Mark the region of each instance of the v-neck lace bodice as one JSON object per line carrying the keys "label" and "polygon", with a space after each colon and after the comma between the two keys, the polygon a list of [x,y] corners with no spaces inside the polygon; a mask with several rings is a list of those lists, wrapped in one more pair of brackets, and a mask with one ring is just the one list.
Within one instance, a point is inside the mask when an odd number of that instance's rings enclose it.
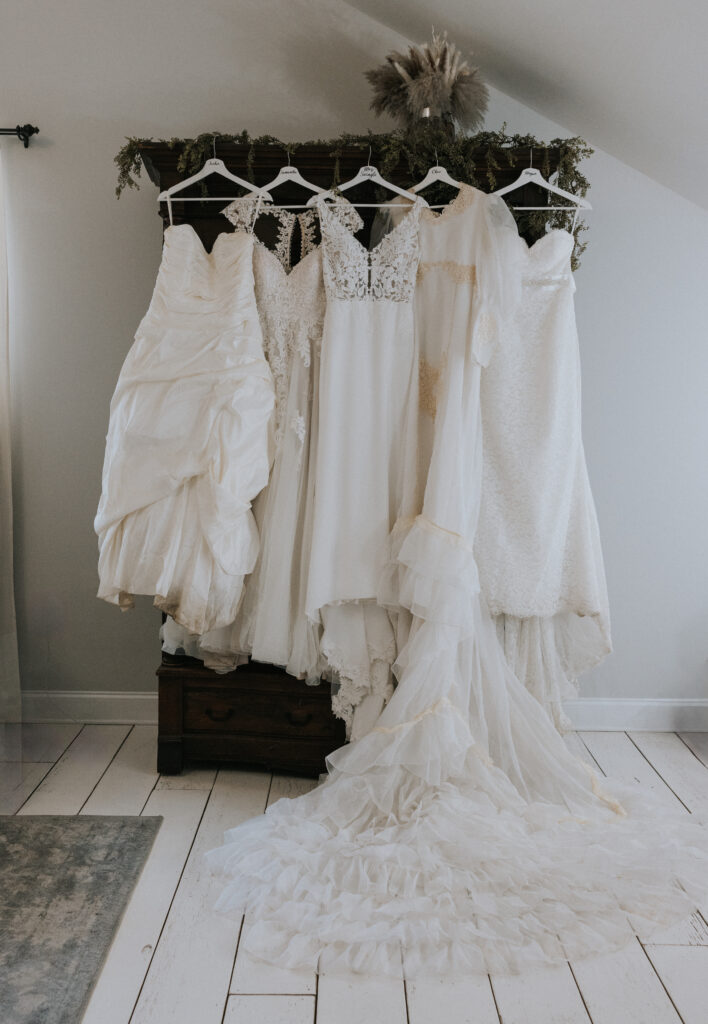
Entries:
{"label": "v-neck lace bodice", "polygon": [[407,215],[372,249],[368,250],[345,225],[332,207],[324,200],[317,200],[317,209],[319,213],[324,253],[324,278],[328,297],[346,300],[372,299],[405,302],[411,299],[414,291],[419,254],[418,234],[420,213],[425,203],[416,199]]}

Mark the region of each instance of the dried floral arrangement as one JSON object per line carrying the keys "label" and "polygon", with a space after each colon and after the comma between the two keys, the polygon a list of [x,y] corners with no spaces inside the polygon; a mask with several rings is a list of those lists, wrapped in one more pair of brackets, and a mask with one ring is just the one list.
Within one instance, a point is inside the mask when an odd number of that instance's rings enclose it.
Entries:
{"label": "dried floral arrangement", "polygon": [[[496,172],[503,167],[518,167],[519,172],[529,163],[525,154],[533,153],[533,162],[547,178],[550,172],[549,151],[558,149],[560,153],[557,182],[562,188],[579,196],[587,195],[589,183],[578,165],[593,152],[582,138],[558,138],[545,142],[530,135],[508,134],[504,127],[498,131],[483,131],[473,135],[454,135],[442,119],[430,118],[413,131],[397,130],[389,133],[353,135],[345,134],[333,139],[302,142],[284,142],[272,136],[251,137],[246,131],[234,134],[209,132],[192,139],[175,138],[168,140],[129,138],[114,159],[118,169],[117,196],[126,188],[138,188],[142,165],[141,148],[151,143],[160,143],[178,151],[177,169],[185,176],[196,172],[212,154],[215,137],[218,144],[231,143],[248,147],[248,177],[252,181],[256,147],[264,145],[278,146],[294,156],[300,147],[318,146],[328,149],[333,161],[332,187],[340,181],[338,158],[344,147],[360,147],[365,161],[371,147],[371,160],[385,177],[402,162],[410,169],[410,185],[421,178],[436,159],[448,169],[452,176],[488,192],[497,188]],[[533,211],[515,214],[520,230],[541,233],[548,227],[570,228],[570,217],[562,212]],[[577,268],[587,243],[580,239],[587,226],[580,218],[574,230],[575,242],[572,268]],[[434,186],[425,196],[430,202],[445,201],[449,196],[436,197]]]}
{"label": "dried floral arrangement", "polygon": [[377,115],[390,114],[403,128],[409,128],[424,117],[439,118],[462,131],[472,131],[481,128],[488,105],[489,92],[479,70],[469,65],[458,48],[447,37],[447,33],[438,34],[433,31],[432,41],[419,46],[411,46],[406,53],[392,52],[387,55],[385,64],[364,73],[374,91],[371,107]]}

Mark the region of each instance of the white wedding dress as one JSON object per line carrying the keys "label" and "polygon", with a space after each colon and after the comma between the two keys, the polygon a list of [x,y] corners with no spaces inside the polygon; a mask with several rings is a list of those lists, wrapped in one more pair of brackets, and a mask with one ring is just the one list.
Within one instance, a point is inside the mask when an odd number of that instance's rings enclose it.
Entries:
{"label": "white wedding dress", "polygon": [[575,288],[570,262],[574,241],[570,233],[554,229],[530,247],[517,236],[516,245],[522,281],[521,301],[506,328],[503,342],[482,377],[481,398],[484,445],[482,498],[475,550],[483,593],[495,620],[510,668],[544,706],[562,732],[571,727],[561,701],[577,695],[573,684],[578,675],[598,663],[611,649],[608,600],[597,520],[587,472],[581,434],[580,360],[573,299]]}
{"label": "white wedding dress", "polygon": [[409,213],[370,251],[366,249],[327,201],[318,200],[327,306],[323,331],[313,535],[307,590],[307,613],[313,621],[323,622],[322,651],[339,682],[332,709],[344,720],[353,739],[367,731],[392,692],[391,667],[397,652],[394,622],[376,600],[379,579],[387,558],[389,533],[402,513],[416,468],[415,416],[418,364],[414,325],[413,297],[419,253],[418,236],[421,202],[411,203]]}
{"label": "white wedding dress", "polygon": [[[653,810],[645,793],[603,784],[590,768],[570,754],[544,710],[508,668],[492,620],[481,598],[473,552],[482,470],[479,387],[490,322],[476,290],[463,286],[476,309],[445,323],[430,459],[422,511],[405,530],[399,552],[399,592],[414,614],[409,639],[398,658],[398,686],[370,732],[329,756],[329,779],[302,798],[279,800],[263,815],[226,833],[226,844],[206,856],[227,881],[216,908],[251,920],[244,947],[252,954],[283,967],[402,975],[503,972],[607,951],[630,942],[634,926],[661,926],[689,913],[707,890],[708,840],[703,827]],[[462,280],[485,255],[474,236],[467,256],[461,246],[448,270]],[[338,287],[345,288],[355,270],[342,252],[342,264],[331,268]],[[440,219],[431,229],[456,234],[465,212]],[[344,406],[351,431],[363,431],[357,406]]]}
{"label": "white wedding dress", "polygon": [[269,430],[274,401],[272,375],[265,359],[254,293],[252,266],[253,236],[249,230],[221,234],[208,254],[191,225],[183,224],[166,228],[162,258],[151,303],[124,363],[111,404],[100,501],[94,525],[99,539],[99,597],[125,608],[132,607],[135,594],[154,595],[154,603],[190,633],[200,634],[234,621],[239,607],[245,576],[252,571],[258,552],[258,534],[250,503],[267,482],[272,452]]}
{"label": "white wedding dress", "polygon": [[[234,623],[201,636],[191,636],[168,620],[162,628],[163,650],[173,654],[180,650],[220,673],[233,670],[251,655],[256,660],[285,667],[292,675],[319,683],[323,667],[319,646],[320,625],[307,618],[304,608],[312,525],[320,347],[325,308],[321,250],[315,243],[315,212],[311,210],[298,214],[276,207],[265,206],[259,215],[275,219],[276,235],[272,250],[256,238],[253,255],[255,295],[263,333],[265,353],[274,377],[276,399],[274,421],[275,453],[270,481],[253,505],[261,540],[259,556],[253,572],[246,582],[243,604]],[[244,204],[233,203],[222,212],[238,228],[243,227]],[[291,266],[291,248],[296,227],[300,238],[300,261]],[[361,222],[352,206],[339,214],[356,229]]]}

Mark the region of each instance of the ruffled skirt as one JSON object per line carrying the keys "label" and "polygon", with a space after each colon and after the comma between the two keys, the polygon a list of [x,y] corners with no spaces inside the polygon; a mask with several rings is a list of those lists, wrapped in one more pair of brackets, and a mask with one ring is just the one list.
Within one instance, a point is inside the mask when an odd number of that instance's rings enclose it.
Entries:
{"label": "ruffled skirt", "polygon": [[264,815],[227,832],[225,845],[206,854],[212,867],[227,879],[216,909],[252,919],[245,943],[248,952],[283,967],[404,975],[506,972],[610,951],[626,944],[638,928],[645,934],[689,914],[708,889],[708,835],[703,827],[655,808],[646,793],[601,782],[588,766],[570,754],[545,712],[507,667],[492,620],[471,583],[472,552],[422,516],[406,529],[398,552],[400,589],[416,611],[410,636],[397,665],[399,685],[371,731],[359,741],[334,752],[328,760],[329,779],[304,797],[279,800]]}

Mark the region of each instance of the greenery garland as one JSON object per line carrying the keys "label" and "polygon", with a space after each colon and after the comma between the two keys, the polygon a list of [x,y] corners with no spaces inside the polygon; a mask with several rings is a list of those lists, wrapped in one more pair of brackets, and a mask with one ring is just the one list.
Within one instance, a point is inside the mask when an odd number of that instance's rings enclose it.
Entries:
{"label": "greenery garland", "polygon": [[[583,198],[588,192],[589,182],[579,168],[580,162],[594,152],[580,137],[554,139],[549,142],[540,141],[531,135],[507,134],[505,124],[500,131],[485,131],[469,136],[454,136],[447,125],[433,120],[423,122],[413,131],[396,130],[389,133],[344,134],[334,139],[302,142],[285,142],[268,135],[252,138],[245,131],[237,134],[204,133],[193,139],[174,138],[167,140],[129,138],[114,159],[118,169],[117,197],[127,188],[138,188],[142,167],[141,148],[156,141],[178,151],[177,169],[186,176],[196,172],[213,153],[214,141],[248,146],[247,164],[249,180],[254,180],[253,170],[256,146],[277,145],[293,156],[301,146],[327,146],[334,161],[332,187],[339,183],[339,158],[344,147],[359,147],[367,157],[371,148],[371,159],[385,178],[401,161],[408,166],[411,183],[421,178],[434,161],[444,164],[452,176],[489,192],[494,191],[497,179],[496,173],[502,166],[524,168],[529,160],[518,152],[533,151],[534,163],[547,178],[550,172],[549,150],[557,149],[560,153],[557,183],[562,188]],[[520,232],[538,236],[550,227],[568,228],[568,213],[544,210],[516,214]],[[576,270],[587,244],[579,239],[588,226],[579,219],[573,231],[575,241],[571,267]],[[442,200],[435,196],[435,185],[426,196],[431,203]]]}

